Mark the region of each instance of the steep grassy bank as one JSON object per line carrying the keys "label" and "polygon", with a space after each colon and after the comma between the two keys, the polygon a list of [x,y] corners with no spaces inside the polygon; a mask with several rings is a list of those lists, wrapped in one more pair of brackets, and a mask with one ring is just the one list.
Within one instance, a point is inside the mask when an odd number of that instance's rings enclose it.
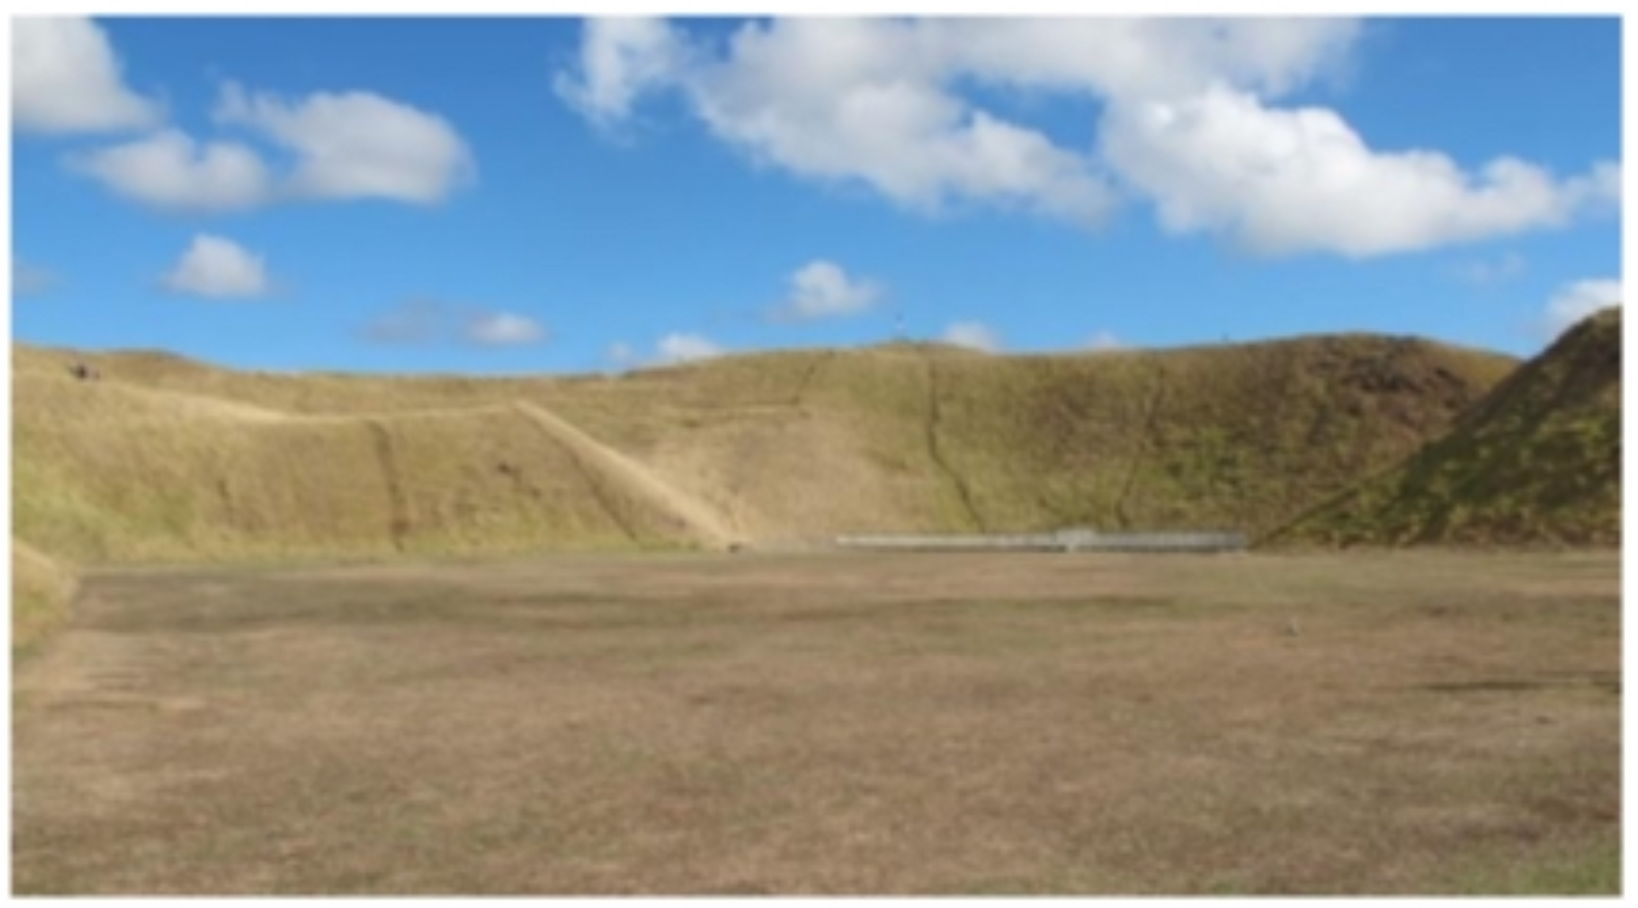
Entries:
{"label": "steep grassy bank", "polygon": [[1618,545],[1620,540],[1621,480],[1621,310],[1609,308],[1572,328],[1540,355],[1526,363],[1462,417],[1448,434],[1428,444],[1405,462],[1362,483],[1273,535],[1270,541],[1333,544]]}

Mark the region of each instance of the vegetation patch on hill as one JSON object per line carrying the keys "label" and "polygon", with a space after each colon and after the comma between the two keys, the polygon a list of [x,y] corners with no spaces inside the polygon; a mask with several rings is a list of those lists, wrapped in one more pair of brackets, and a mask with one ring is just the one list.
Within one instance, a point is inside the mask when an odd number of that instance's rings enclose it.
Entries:
{"label": "vegetation patch on hill", "polygon": [[1366,481],[1270,536],[1269,543],[1295,543],[1399,545],[1448,543],[1484,545],[1618,545],[1620,541],[1621,474],[1621,310],[1608,308],[1575,325],[1540,355],[1524,364],[1460,419],[1447,434],[1431,442],[1401,464]]}

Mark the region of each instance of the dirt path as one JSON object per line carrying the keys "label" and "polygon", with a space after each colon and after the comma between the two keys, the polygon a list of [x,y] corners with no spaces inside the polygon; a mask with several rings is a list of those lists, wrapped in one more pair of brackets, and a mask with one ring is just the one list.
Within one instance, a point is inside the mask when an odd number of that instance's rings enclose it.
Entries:
{"label": "dirt path", "polygon": [[634,493],[681,519],[700,542],[715,548],[725,548],[737,538],[722,516],[708,506],[659,478],[639,463],[603,444],[555,414],[527,402],[519,401],[515,405],[518,412],[535,423],[568,448],[585,464],[619,481]]}

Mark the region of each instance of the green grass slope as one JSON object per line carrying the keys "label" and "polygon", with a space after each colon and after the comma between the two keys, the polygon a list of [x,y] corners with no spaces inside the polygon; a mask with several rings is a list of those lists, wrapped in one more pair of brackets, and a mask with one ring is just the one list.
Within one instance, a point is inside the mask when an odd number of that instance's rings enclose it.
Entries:
{"label": "green grass slope", "polygon": [[937,362],[930,372],[939,394],[938,431],[948,471],[965,482],[973,527],[1004,530],[1084,525],[1107,529],[1225,528],[1256,533],[1397,460],[1447,427],[1453,418],[1514,367],[1507,358],[1422,341],[1374,336],[1340,336],[1172,350],[1159,353],[1117,352],[1091,356]]}
{"label": "green grass slope", "polygon": [[1445,543],[1483,545],[1618,545],[1620,541],[1621,469],[1621,314],[1609,308],[1574,326],[1540,355],[1525,364],[1462,417],[1448,434],[1430,443],[1404,463],[1359,485],[1270,536],[1270,544],[1293,543],[1399,545]]}

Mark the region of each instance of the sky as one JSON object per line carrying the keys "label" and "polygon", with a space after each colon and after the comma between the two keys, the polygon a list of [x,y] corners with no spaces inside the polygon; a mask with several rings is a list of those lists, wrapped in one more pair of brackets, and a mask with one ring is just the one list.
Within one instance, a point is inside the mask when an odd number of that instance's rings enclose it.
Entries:
{"label": "sky", "polygon": [[756,350],[940,340],[1004,354],[1154,348],[1354,331],[1409,335],[1531,356],[1579,316],[1621,300],[1619,18],[803,18],[541,18],[22,18],[11,21],[11,329],[15,340],[61,347],[160,349],[244,369],[478,373],[600,373]]}

